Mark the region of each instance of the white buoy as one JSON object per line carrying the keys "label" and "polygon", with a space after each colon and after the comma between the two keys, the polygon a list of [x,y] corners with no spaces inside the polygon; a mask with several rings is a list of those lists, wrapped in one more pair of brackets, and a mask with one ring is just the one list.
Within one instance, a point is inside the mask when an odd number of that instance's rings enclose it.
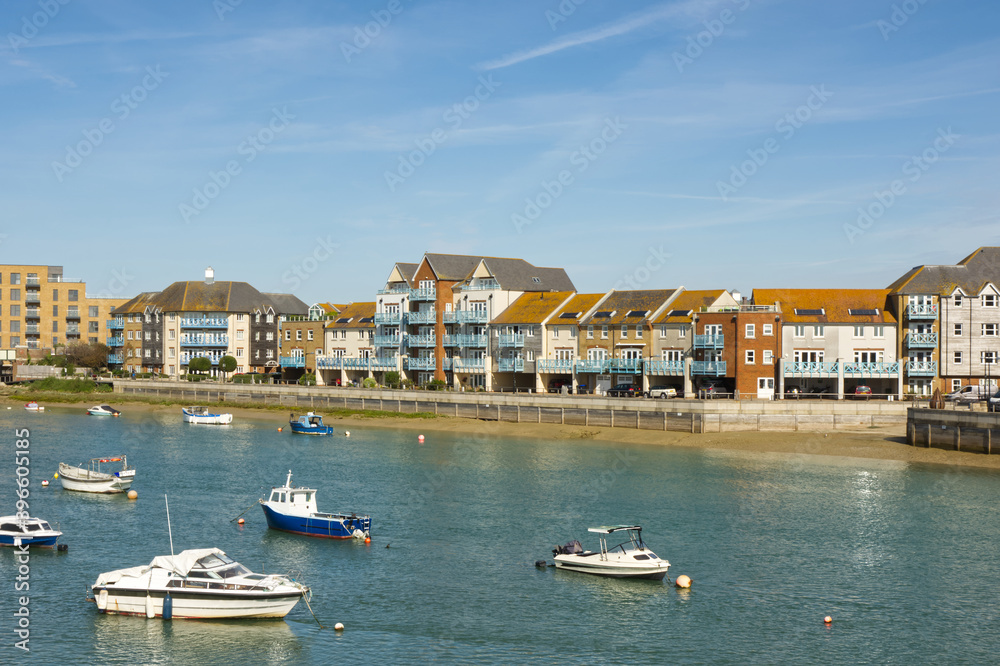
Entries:
{"label": "white buoy", "polygon": [[345,435],[346,437],[350,437],[350,431],[345,431]]}
{"label": "white buoy", "polygon": [[824,621],[825,624],[831,624],[833,620],[831,616],[827,615],[829,616],[825,616]]}
{"label": "white buoy", "polygon": [[43,480],[41,483],[42,486],[47,486],[49,485],[49,481],[47,480]]}
{"label": "white buoy", "polygon": [[675,581],[676,587],[686,589],[691,587],[692,581],[688,576],[684,575],[679,575]]}
{"label": "white buoy", "polygon": [[137,499],[138,496],[137,491],[133,490],[129,490],[127,494],[128,499],[133,500]]}
{"label": "white buoy", "polygon": [[344,631],[344,624],[339,622],[334,625],[334,629],[337,631]]}
{"label": "white buoy", "polygon": [[423,436],[422,434],[418,436],[418,442],[423,443],[425,440],[424,434]]}

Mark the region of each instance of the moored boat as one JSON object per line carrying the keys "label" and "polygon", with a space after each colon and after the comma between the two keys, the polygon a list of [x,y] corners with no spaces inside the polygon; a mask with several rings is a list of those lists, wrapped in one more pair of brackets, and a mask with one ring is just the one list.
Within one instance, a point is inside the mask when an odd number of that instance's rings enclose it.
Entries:
{"label": "moored boat", "polygon": [[218,413],[210,411],[208,407],[202,406],[191,406],[182,408],[183,422],[195,424],[222,425],[227,425],[231,423],[234,416],[230,413]]}
{"label": "moored boat", "polygon": [[[135,469],[128,467],[126,455],[116,457],[96,458],[90,460],[87,467],[79,466],[75,467],[64,463],[59,464],[58,476],[63,488],[67,490],[96,493],[119,493],[126,492],[132,484],[135,478]],[[109,466],[115,463],[120,463],[120,469],[109,471]]]}
{"label": "moored boat", "polygon": [[293,433],[312,435],[332,435],[334,430],[332,426],[323,425],[323,416],[310,412],[306,413],[308,414],[297,416],[294,413],[290,415],[289,425]]}
{"label": "moored boat", "polygon": [[98,405],[92,407],[87,410],[87,415],[102,416],[111,416],[118,417],[121,413],[120,411],[108,405]]}
{"label": "moored boat", "polygon": [[292,533],[325,538],[352,538],[369,539],[371,520],[367,515],[360,516],[355,513],[324,513],[318,512],[315,489],[291,486],[292,472],[289,470],[285,486],[272,488],[268,500],[259,499],[269,528]]}
{"label": "moored boat", "polygon": [[229,557],[219,548],[185,550],[176,555],[155,557],[149,565],[117,570],[100,574],[91,588],[98,610],[104,613],[141,615],[168,619],[284,618],[300,600],[311,592],[309,588],[285,575],[254,573]]}
{"label": "moored boat", "polygon": [[11,516],[0,517],[0,546],[15,546],[42,547],[51,548],[56,546],[56,542],[62,532],[51,528],[48,522],[38,518]]}
{"label": "moored boat", "polygon": [[[633,525],[620,525],[589,528],[589,532],[600,534],[600,551],[584,551],[579,541],[573,541],[563,546],[557,546],[553,551],[555,565],[558,569],[618,578],[639,578],[661,580],[666,576],[670,563],[657,557],[644,543],[641,536],[642,527]],[[622,532],[627,535],[627,540],[611,548],[607,546],[608,536]]]}
{"label": "moored boat", "polygon": [[45,408],[34,401],[29,401],[31,402],[26,403],[24,407],[26,411],[43,412]]}

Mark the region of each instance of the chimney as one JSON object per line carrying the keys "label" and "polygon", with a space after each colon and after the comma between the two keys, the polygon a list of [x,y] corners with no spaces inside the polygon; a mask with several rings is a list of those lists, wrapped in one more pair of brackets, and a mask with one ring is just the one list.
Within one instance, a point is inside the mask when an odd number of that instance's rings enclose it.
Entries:
{"label": "chimney", "polygon": [[210,285],[214,284],[214,269],[210,266],[205,269],[205,284]]}

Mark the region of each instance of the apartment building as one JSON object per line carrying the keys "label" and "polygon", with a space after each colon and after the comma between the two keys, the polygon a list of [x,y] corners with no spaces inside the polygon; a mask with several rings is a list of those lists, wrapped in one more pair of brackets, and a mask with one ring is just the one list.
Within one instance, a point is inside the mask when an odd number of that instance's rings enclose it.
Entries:
{"label": "apartment building", "polygon": [[64,277],[62,266],[35,265],[0,265],[0,348],[18,349],[18,356],[40,357],[53,350],[62,350],[65,346],[77,343],[105,343],[104,324],[112,309],[124,303],[126,299],[87,294],[87,286],[83,280]]}
{"label": "apartment building", "polygon": [[538,373],[538,382],[543,388],[554,390],[566,386],[575,393],[578,389],[576,370],[576,363],[580,348],[580,322],[594,311],[597,305],[607,294],[601,293],[575,294],[562,306],[556,309],[543,325],[543,357],[535,360]]}
{"label": "apartment building", "polygon": [[307,316],[287,315],[279,318],[279,327],[280,367],[284,379],[297,379],[306,373],[317,372],[316,359],[324,355],[325,331],[328,323],[335,320],[343,306],[329,303],[316,303],[309,307]]}
{"label": "apartment building", "polygon": [[317,382],[330,385],[360,384],[365,378],[374,377],[375,372],[385,372],[395,368],[394,361],[389,368],[389,363],[380,360],[376,355],[375,340],[376,326],[375,322],[376,302],[360,302],[343,306],[337,316],[327,321],[324,331],[323,349],[317,351],[316,365],[317,370]]}
{"label": "apartment building", "polygon": [[739,305],[725,304],[707,307],[691,316],[694,329],[693,350],[694,357],[690,372],[695,392],[701,391],[711,386],[735,393],[739,398],[773,399],[778,381],[775,364],[780,352],[780,335],[781,312],[776,305],[746,303],[732,295]]}
{"label": "apartment building", "polygon": [[574,312],[561,319],[552,317],[573,298],[574,294],[568,291],[524,293],[490,323],[489,354],[494,369],[492,383],[493,390],[510,391],[527,390],[541,392],[546,388],[539,373],[539,361],[560,348],[573,351],[567,358],[572,359],[575,355],[578,329]]}

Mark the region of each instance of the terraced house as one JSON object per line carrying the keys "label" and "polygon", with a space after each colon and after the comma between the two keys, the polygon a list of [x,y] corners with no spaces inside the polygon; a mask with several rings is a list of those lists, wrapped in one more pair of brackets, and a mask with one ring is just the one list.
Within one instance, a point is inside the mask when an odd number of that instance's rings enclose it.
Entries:
{"label": "terraced house", "polygon": [[317,373],[317,358],[323,357],[325,346],[325,332],[327,324],[336,319],[340,311],[347,306],[328,303],[317,303],[310,306],[306,316],[288,315],[279,318],[280,369],[285,380],[298,379],[306,373]]}
{"label": "terraced house", "polygon": [[334,385],[360,384],[365,378],[374,377],[374,373],[387,371],[375,353],[375,302],[361,302],[343,306],[338,314],[326,322],[324,333],[324,350],[318,350],[316,362],[318,383]]}
{"label": "terraced house", "polygon": [[539,374],[538,383],[544,388],[555,391],[564,388],[575,393],[580,390],[577,379],[576,366],[580,349],[580,322],[591,314],[595,307],[606,295],[601,293],[575,294],[563,306],[559,308],[543,323],[544,333],[543,357],[536,361],[536,368]]}
{"label": "terraced house", "polygon": [[571,312],[562,318],[555,317],[556,313],[572,299],[574,294],[568,291],[524,293],[490,323],[489,355],[493,360],[494,374],[492,385],[494,390],[522,390],[542,392],[545,388],[539,369],[539,362],[547,357],[559,355],[556,350],[570,350],[570,354],[560,354],[569,360],[570,367],[575,356],[577,331],[576,313]]}

